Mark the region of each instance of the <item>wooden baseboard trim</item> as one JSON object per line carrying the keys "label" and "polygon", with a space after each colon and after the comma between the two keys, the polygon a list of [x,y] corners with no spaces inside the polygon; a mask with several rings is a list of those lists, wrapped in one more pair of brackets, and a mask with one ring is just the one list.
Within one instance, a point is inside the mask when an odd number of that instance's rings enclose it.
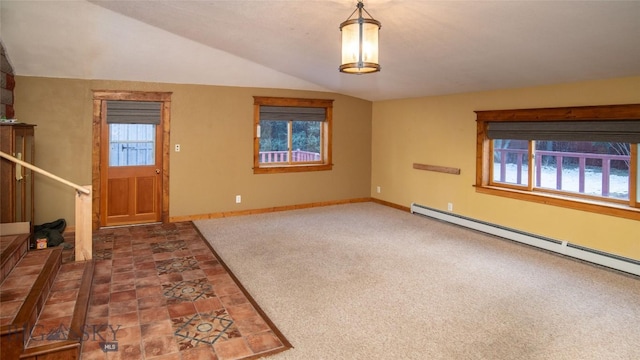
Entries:
{"label": "wooden baseboard trim", "polygon": [[368,202],[372,201],[372,198],[367,197],[365,198],[361,198],[338,200],[300,204],[257,209],[234,211],[213,213],[208,214],[181,216],[170,217],[169,222],[177,222],[202,220],[238,216],[258,214],[283,211],[294,210],[318,207],[355,203]]}
{"label": "wooden baseboard trim", "polygon": [[375,198],[371,198],[371,201],[376,203],[390,207],[407,212],[411,212],[410,207],[399,205],[394,203],[379,199]]}
{"label": "wooden baseboard trim", "polygon": [[[339,205],[352,203],[373,202],[400,210],[410,212],[410,207],[400,205],[380,199],[369,197],[359,198],[338,200],[319,202],[265,208],[245,210],[194,215],[178,216],[169,217],[169,222],[177,222],[201,220],[248,215],[283,211],[328,206]],[[67,226],[64,233],[75,233],[75,226]]]}

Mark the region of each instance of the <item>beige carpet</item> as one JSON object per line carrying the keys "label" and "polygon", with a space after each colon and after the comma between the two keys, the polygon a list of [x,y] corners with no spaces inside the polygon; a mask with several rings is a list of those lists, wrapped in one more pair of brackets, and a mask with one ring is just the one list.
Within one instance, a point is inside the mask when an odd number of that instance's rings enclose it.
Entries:
{"label": "beige carpet", "polygon": [[640,279],[448,224],[373,203],[362,203],[274,213],[198,221],[196,225],[270,318],[295,348],[276,355],[271,359],[640,359]]}

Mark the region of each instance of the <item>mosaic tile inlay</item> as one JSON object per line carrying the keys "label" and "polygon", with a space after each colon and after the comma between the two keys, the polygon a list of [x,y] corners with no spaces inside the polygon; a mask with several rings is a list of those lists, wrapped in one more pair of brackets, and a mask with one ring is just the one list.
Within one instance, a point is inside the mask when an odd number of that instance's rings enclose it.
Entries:
{"label": "mosaic tile inlay", "polygon": [[172,319],[174,329],[176,329],[175,336],[180,338],[179,345],[181,350],[197,346],[201,343],[211,345],[221,339],[227,340],[232,338],[241,337],[241,334],[235,326],[233,321],[224,309],[208,314],[197,314],[189,318],[178,318]]}
{"label": "mosaic tile inlay", "polygon": [[156,269],[158,270],[158,274],[162,275],[170,273],[181,272],[199,269],[198,262],[192,255],[187,257],[173,258],[165,260],[156,261]]}
{"label": "mosaic tile inlay", "polygon": [[[185,222],[99,229],[93,238],[95,269],[86,323],[93,325],[89,338],[82,342],[81,360],[108,360],[112,359],[133,360],[170,359],[247,360],[267,356],[292,347],[269,321],[254,310],[256,305],[227,271],[221,260],[209,247],[192,223]],[[51,318],[52,325],[37,333],[40,345],[47,345],[53,338],[76,337],[69,332],[71,316],[65,328],[59,326],[59,318]],[[118,342],[118,352],[105,351],[101,337],[107,339],[110,331],[114,331],[113,340]],[[6,307],[3,301],[2,310]]]}
{"label": "mosaic tile inlay", "polygon": [[212,285],[205,279],[197,279],[190,281],[180,281],[175,283],[165,284],[162,285],[163,291],[163,295],[171,299],[182,301],[194,301],[202,299],[210,298],[215,296]]}
{"label": "mosaic tile inlay", "polygon": [[160,243],[152,243],[151,248],[153,253],[173,252],[176,251],[183,251],[188,249],[188,247],[185,242],[186,241],[180,240],[172,241]]}

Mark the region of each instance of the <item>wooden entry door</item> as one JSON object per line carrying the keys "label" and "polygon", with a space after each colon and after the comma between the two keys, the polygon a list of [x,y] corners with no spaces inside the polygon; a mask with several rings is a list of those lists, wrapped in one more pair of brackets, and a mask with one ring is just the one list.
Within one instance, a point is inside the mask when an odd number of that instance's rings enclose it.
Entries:
{"label": "wooden entry door", "polygon": [[[101,170],[100,225],[107,226],[137,224],[162,221],[163,159],[162,102],[143,102],[116,100],[104,101],[101,129]],[[149,121],[148,111],[154,112],[155,121]]]}

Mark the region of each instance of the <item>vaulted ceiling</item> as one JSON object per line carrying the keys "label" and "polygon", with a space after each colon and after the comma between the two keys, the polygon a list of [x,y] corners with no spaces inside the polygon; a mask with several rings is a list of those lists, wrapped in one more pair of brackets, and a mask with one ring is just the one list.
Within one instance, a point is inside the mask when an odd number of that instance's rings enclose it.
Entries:
{"label": "vaulted ceiling", "polygon": [[48,1],[2,0],[0,4],[0,35],[16,74],[30,76],[123,80],[315,90],[337,92],[372,101],[520,87],[640,75],[640,1],[439,1],[365,0],[365,9],[383,25],[380,34],[380,56],[381,72],[367,75],[340,74],[340,24],[355,10],[356,0],[294,0],[180,1],[174,0],[104,1],[98,0]]}

